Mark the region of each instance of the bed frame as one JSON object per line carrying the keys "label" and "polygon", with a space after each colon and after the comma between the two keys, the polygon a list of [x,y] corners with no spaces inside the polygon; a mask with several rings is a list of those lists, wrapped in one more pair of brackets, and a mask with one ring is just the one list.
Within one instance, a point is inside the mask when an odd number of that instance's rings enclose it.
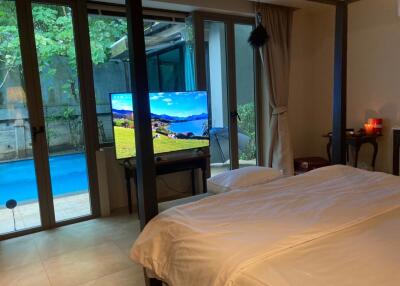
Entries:
{"label": "bed frame", "polygon": [[[134,106],[139,106],[142,108],[136,110],[134,117],[137,126],[136,130],[137,168],[138,203],[139,215],[142,229],[154,216],[158,215],[158,208],[156,190],[155,170],[152,135],[151,128],[150,107],[148,95],[148,89],[145,48],[143,25],[142,3],[138,0],[127,0],[128,38],[130,55],[130,65],[132,86],[136,95],[134,98]],[[346,128],[347,72],[347,53],[348,5],[359,0],[306,0],[308,1],[317,2],[336,6],[334,69],[333,117],[332,156],[332,164],[346,164],[346,155],[345,132]],[[146,276],[146,285],[151,286],[161,286],[162,282],[156,279],[151,279]]]}

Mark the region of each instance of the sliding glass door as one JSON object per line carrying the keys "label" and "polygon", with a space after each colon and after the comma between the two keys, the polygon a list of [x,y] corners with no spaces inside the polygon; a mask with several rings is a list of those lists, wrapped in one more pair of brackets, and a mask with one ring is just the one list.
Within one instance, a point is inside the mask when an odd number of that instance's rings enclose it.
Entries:
{"label": "sliding glass door", "polygon": [[44,117],[44,128],[47,141],[53,202],[55,214],[55,218],[57,222],[91,214],[89,191],[89,184],[85,151],[84,131],[82,122],[81,99],[77,70],[75,40],[73,25],[73,13],[71,7],[63,5],[32,3],[32,11],[35,39],[40,79],[41,92]]}
{"label": "sliding glass door", "polygon": [[14,233],[28,233],[30,229],[50,228],[74,220],[79,220],[91,217],[93,201],[91,194],[95,191],[91,188],[95,171],[88,168],[88,157],[93,158],[93,148],[86,148],[85,142],[88,137],[85,127],[90,126],[85,120],[88,108],[82,109],[82,88],[80,84],[82,73],[82,57],[77,56],[77,41],[76,30],[82,33],[83,27],[78,28],[78,22],[76,14],[77,7],[75,2],[64,1],[62,5],[58,1],[38,2],[0,0],[0,238],[14,236]]}
{"label": "sliding glass door", "polygon": [[252,19],[199,12],[194,14],[196,33],[197,82],[200,89],[207,89],[209,93],[211,114],[210,119],[210,137],[211,173],[213,175],[225,170],[260,164],[260,151],[257,134],[257,100],[256,77],[257,69],[256,64],[256,55],[247,40],[253,28]]}
{"label": "sliding glass door", "polygon": [[[117,11],[113,11],[112,16],[89,13],[88,18],[90,34],[91,54],[93,65],[93,75],[95,91],[99,140],[100,144],[104,146],[110,146],[114,145],[110,103],[110,93],[131,92],[131,76],[129,66],[129,53],[127,36],[128,30],[124,6]],[[144,30],[146,49],[148,83],[150,92],[192,91],[196,90],[194,76],[194,61],[192,28],[190,22],[185,23],[185,15],[168,19],[165,15],[159,19],[154,15],[148,19],[144,18]],[[96,4],[88,5],[94,10]],[[102,11],[106,14],[110,14],[110,11]]]}
{"label": "sliding glass door", "polygon": [[31,132],[31,118],[28,110],[27,93],[23,78],[23,68],[21,62],[21,51],[15,1],[1,1],[0,2],[0,235],[3,234],[41,226],[41,221],[36,173],[33,155]]}
{"label": "sliding glass door", "polygon": [[255,72],[256,70],[254,50],[247,42],[249,36],[253,29],[253,25],[247,24],[234,24],[234,40],[235,62],[236,108],[238,114],[237,119],[238,130],[237,137],[238,137],[239,167],[257,165],[257,129],[256,120],[257,116],[256,105],[256,99]]}
{"label": "sliding glass door", "polygon": [[210,140],[211,162],[212,170],[214,174],[230,169],[231,160],[229,128],[230,128],[229,104],[228,95],[227,73],[226,32],[226,26],[224,22],[216,21],[204,21],[204,43],[206,74],[206,81],[210,104]]}

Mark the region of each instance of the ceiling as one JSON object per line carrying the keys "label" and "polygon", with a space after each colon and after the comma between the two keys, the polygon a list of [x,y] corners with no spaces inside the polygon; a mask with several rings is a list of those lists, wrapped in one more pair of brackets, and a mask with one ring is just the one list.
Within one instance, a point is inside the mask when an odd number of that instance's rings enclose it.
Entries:
{"label": "ceiling", "polygon": [[[297,8],[312,9],[323,9],[330,5],[317,3],[306,0],[156,0],[158,1],[150,0],[143,0],[143,7],[152,8],[170,10],[189,12],[200,9],[205,10],[218,11],[228,11],[230,8],[234,12],[244,13],[244,14],[252,12],[252,6],[249,2],[261,2],[279,5],[289,6]],[[126,0],[98,0],[96,1],[119,4],[124,4]],[[227,1],[229,4],[229,9],[227,7]]]}
{"label": "ceiling", "polygon": [[273,4],[278,5],[289,6],[299,8],[309,8],[313,9],[324,8],[328,6],[325,4],[317,3],[312,1],[306,0],[248,0],[250,1],[257,2],[261,2]]}

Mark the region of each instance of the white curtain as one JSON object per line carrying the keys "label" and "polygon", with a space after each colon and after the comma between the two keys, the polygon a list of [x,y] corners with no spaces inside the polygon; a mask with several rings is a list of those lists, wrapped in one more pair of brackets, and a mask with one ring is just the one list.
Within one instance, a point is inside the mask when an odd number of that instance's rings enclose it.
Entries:
{"label": "white curtain", "polygon": [[256,11],[262,15],[262,22],[269,36],[268,42],[261,52],[263,61],[263,75],[264,87],[264,95],[268,98],[269,120],[267,127],[266,137],[267,141],[266,156],[266,161],[269,166],[283,170],[285,175],[291,175],[294,173],[293,160],[293,151],[291,143],[288,120],[289,77],[290,71],[290,43],[292,24],[293,10],[290,8],[261,4],[257,4]]}

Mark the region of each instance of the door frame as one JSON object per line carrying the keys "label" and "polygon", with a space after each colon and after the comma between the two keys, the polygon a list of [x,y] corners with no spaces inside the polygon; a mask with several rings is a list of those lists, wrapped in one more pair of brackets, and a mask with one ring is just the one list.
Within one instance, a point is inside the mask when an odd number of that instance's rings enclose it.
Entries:
{"label": "door frame", "polygon": [[[196,68],[195,72],[197,87],[200,90],[207,90],[206,67],[206,57],[204,48],[205,44],[204,35],[205,37],[204,26],[205,21],[211,21],[220,22],[225,24],[226,40],[227,80],[228,100],[229,127],[230,147],[230,165],[231,169],[235,169],[239,168],[238,132],[237,115],[236,70],[235,47],[235,24],[242,24],[255,26],[255,22],[254,18],[250,17],[206,12],[202,11],[196,11],[192,13],[195,41],[195,54]],[[261,72],[260,55],[254,50],[255,83],[254,81],[255,92],[255,96],[254,100],[255,104],[256,120],[256,139],[257,151],[256,155],[257,165],[264,165],[264,152],[261,125],[262,116],[261,108],[262,104],[261,99],[260,76]]]}
{"label": "door frame", "polygon": [[98,217],[100,213],[100,207],[97,174],[96,152],[98,148],[97,122],[92,69],[88,21],[87,0],[15,0],[23,71],[23,80],[26,96],[30,127],[40,127],[45,125],[40,79],[32,14],[32,3],[69,6],[72,10],[72,18],[74,34],[74,41],[76,56],[77,71],[82,119],[84,133],[85,149],[89,183],[90,202],[92,211],[91,215],[71,219],[64,221],[56,222],[52,190],[47,139],[44,133],[38,135],[36,140],[32,142],[32,146],[38,192],[38,199],[42,226],[0,235],[0,241],[6,239],[79,222]]}

